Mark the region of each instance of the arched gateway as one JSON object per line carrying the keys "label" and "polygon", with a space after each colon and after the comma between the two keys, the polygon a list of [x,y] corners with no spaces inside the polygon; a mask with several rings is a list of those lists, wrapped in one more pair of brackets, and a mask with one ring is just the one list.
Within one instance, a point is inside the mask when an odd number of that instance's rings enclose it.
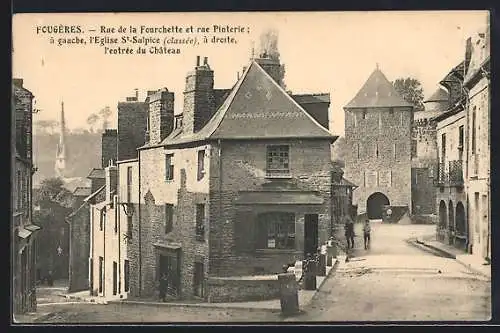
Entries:
{"label": "arched gateway", "polygon": [[367,208],[367,215],[370,220],[377,219],[382,219],[383,210],[383,206],[385,205],[389,205],[390,203],[388,198],[383,193],[379,192],[375,192],[368,197],[366,206]]}

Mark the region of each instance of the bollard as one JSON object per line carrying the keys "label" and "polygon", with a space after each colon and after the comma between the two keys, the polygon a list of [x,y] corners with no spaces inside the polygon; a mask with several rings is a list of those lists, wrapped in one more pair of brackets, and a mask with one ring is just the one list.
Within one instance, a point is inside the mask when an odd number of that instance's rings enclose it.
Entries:
{"label": "bollard", "polygon": [[282,314],[287,315],[293,315],[299,313],[298,288],[298,286],[295,275],[292,273],[283,273],[278,275],[278,279],[280,288],[280,301]]}
{"label": "bollard", "polygon": [[319,255],[317,274],[319,276],[326,276],[326,255],[322,253]]}

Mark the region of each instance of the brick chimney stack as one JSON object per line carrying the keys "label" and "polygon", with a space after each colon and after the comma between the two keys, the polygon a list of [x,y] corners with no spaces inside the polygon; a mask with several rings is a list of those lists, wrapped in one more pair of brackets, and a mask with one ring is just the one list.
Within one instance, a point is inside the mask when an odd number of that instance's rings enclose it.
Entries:
{"label": "brick chimney stack", "polygon": [[118,181],[118,167],[111,162],[105,169],[105,179],[106,189],[105,187],[106,195],[106,200],[111,201],[113,200],[113,195],[116,194]]}
{"label": "brick chimney stack", "polygon": [[202,66],[200,66],[200,58],[198,55],[195,69],[187,74],[184,95],[183,126],[184,130],[188,133],[193,133],[197,132],[205,125],[215,112],[214,79],[214,72],[210,68],[207,57],[205,57]]}

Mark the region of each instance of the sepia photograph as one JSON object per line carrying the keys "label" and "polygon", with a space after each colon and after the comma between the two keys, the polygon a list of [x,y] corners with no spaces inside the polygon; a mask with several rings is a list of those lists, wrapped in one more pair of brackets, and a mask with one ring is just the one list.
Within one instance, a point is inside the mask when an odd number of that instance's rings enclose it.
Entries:
{"label": "sepia photograph", "polygon": [[291,12],[17,13],[12,16],[10,289],[12,325],[176,324],[303,323],[454,322],[486,322],[492,319],[491,263],[490,80],[490,11],[411,11]]}

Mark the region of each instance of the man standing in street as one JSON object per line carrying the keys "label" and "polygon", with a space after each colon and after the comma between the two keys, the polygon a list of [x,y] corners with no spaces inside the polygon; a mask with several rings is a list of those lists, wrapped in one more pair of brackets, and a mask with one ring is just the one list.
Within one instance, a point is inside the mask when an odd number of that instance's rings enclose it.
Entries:
{"label": "man standing in street", "polygon": [[354,223],[351,218],[347,215],[345,217],[345,235],[347,242],[347,249],[355,248],[354,247]]}
{"label": "man standing in street", "polygon": [[371,227],[367,218],[363,226],[364,242],[364,247],[366,251],[369,248],[370,244],[370,239]]}

